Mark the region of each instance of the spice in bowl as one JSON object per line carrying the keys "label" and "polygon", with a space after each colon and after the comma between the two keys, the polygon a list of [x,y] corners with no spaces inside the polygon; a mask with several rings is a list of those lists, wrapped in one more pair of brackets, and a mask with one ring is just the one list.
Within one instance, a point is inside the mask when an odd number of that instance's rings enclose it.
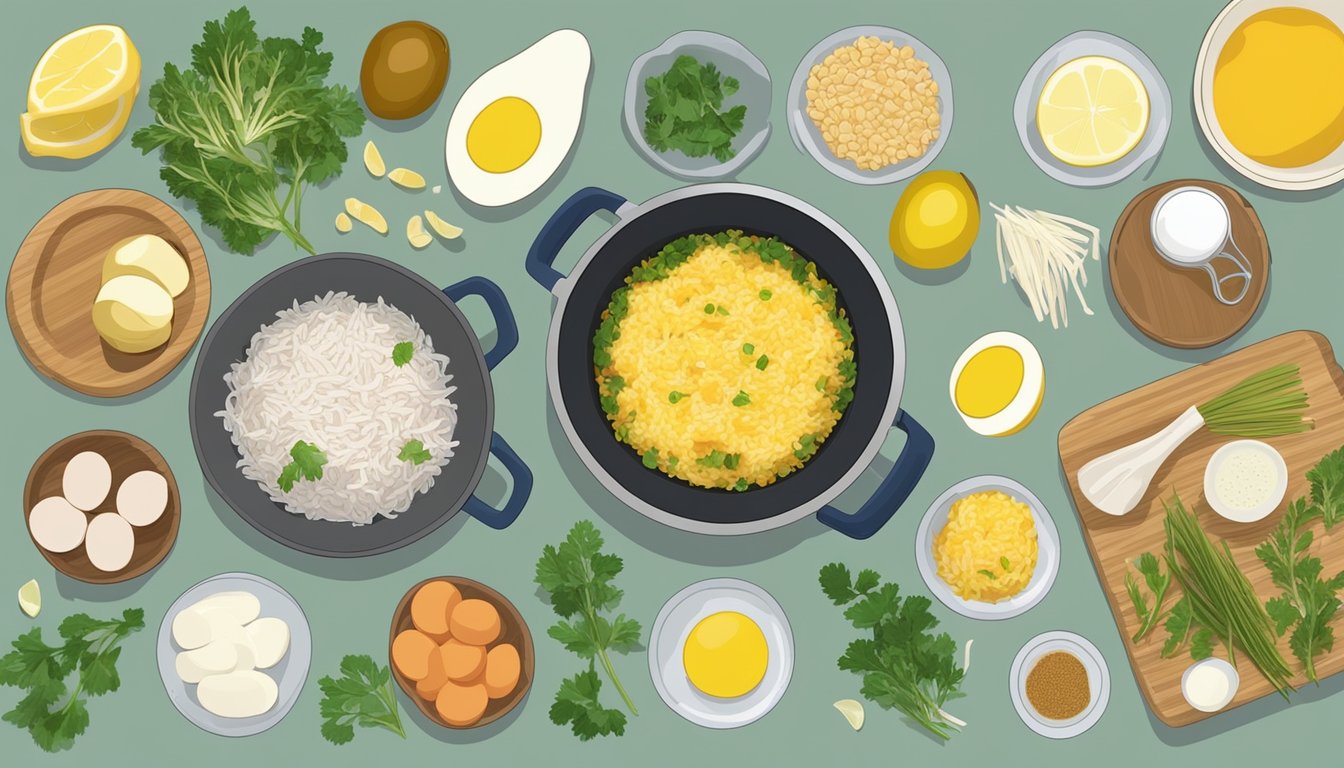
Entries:
{"label": "spice in bowl", "polygon": [[1091,692],[1086,668],[1076,656],[1066,651],[1053,651],[1044,655],[1036,662],[1026,677],[1026,696],[1036,713],[1049,720],[1068,720],[1081,714],[1091,701]]}

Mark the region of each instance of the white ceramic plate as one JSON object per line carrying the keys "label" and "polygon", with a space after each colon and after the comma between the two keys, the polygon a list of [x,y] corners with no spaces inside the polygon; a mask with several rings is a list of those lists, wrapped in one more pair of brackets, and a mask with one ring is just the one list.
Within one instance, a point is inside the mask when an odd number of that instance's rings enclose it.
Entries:
{"label": "white ceramic plate", "polygon": [[[1059,40],[1039,57],[1028,71],[1018,90],[1014,105],[1014,120],[1021,143],[1032,161],[1050,177],[1067,184],[1083,187],[1105,186],[1124,179],[1161,151],[1171,125],[1171,99],[1169,90],[1159,70],[1141,50],[1124,39],[1102,32],[1080,31]],[[1036,123],[1036,107],[1045,83],[1061,65],[1078,58],[1091,55],[1105,56],[1119,61],[1132,69],[1144,84],[1150,101],[1149,119],[1146,131],[1140,142],[1125,155],[1112,163],[1094,167],[1074,166],[1057,159],[1045,146]]]}
{"label": "white ceramic plate", "polygon": [[1232,0],[1214,20],[1207,31],[1197,57],[1193,81],[1193,99],[1196,116],[1205,139],[1225,162],[1241,175],[1265,186],[1281,190],[1300,191],[1323,188],[1344,180],[1344,143],[1318,162],[1298,168],[1280,168],[1263,164],[1246,156],[1228,141],[1219,124],[1213,105],[1213,77],[1216,64],[1225,44],[1241,23],[1254,14],[1272,8],[1289,5],[1314,11],[1328,18],[1338,26],[1344,29],[1344,4],[1336,0],[1294,0],[1290,3],[1285,0]]}
{"label": "white ceramic plate", "polygon": [[[1022,721],[1035,733],[1054,739],[1067,739],[1084,733],[1099,721],[1108,703],[1110,688],[1109,672],[1104,657],[1090,641],[1076,634],[1064,631],[1053,631],[1038,635],[1027,642],[1014,659],[1010,673],[1010,694],[1014,707]],[[1055,651],[1071,652],[1082,663],[1087,673],[1090,696],[1089,704],[1076,716],[1067,720],[1050,720],[1038,714],[1026,697],[1026,678],[1035,664],[1042,656]]]}
{"label": "white ceramic plate", "polygon": [[[688,721],[708,728],[725,729],[747,725],[763,717],[781,700],[790,682],[794,660],[793,638],[787,618],[777,601],[761,587],[739,579],[717,578],[695,583],[682,590],[667,601],[660,611],[653,626],[648,653],[650,672],[655,688],[666,705]],[[761,683],[749,693],[733,699],[723,699],[704,695],[689,682],[682,661],[682,649],[693,627],[702,619],[718,611],[737,611],[755,621],[765,635],[768,647],[767,671]]]}
{"label": "white ceramic plate", "polygon": [[[937,498],[925,513],[916,536],[916,562],[927,587],[944,605],[961,615],[980,620],[1001,620],[1021,615],[1040,602],[1051,588],[1058,573],[1060,558],[1060,546],[1058,532],[1048,511],[1036,496],[1023,485],[1007,477],[986,475],[969,478],[953,485]],[[952,504],[963,497],[982,491],[1001,491],[1030,506],[1037,534],[1038,550],[1036,566],[1031,579],[1022,592],[1010,598],[997,602],[966,600],[956,595],[938,575],[933,553],[933,538],[946,524]]]}
{"label": "white ceramic plate", "polygon": [[[298,698],[307,676],[311,658],[311,637],[309,625],[301,608],[287,592],[269,580],[248,573],[225,573],[200,582],[183,593],[169,608],[160,624],[156,647],[158,668],[165,689],[172,703],[185,718],[203,730],[217,735],[233,737],[251,736],[273,727],[285,717]],[[258,598],[261,606],[260,617],[279,617],[290,626],[290,649],[276,666],[261,671],[277,681],[278,699],[270,710],[264,714],[248,718],[227,718],[218,716],[204,709],[196,697],[196,685],[188,685],[178,677],[175,667],[176,656],[181,650],[172,639],[172,620],[180,611],[215,593],[234,590],[250,592]]]}
{"label": "white ceramic plate", "polygon": [[[799,151],[809,154],[834,175],[857,184],[874,185],[891,183],[911,177],[928,167],[945,145],[953,126],[953,86],[949,70],[935,52],[912,35],[890,27],[866,25],[843,29],[823,39],[804,56],[793,76],[786,107],[786,114],[790,135]],[[902,47],[908,45],[914,49],[915,57],[928,63],[930,75],[939,87],[937,98],[941,123],[939,136],[921,157],[905,160],[876,171],[859,170],[852,161],[837,159],[831,152],[807,112],[806,83],[812,68],[838,48],[850,44],[860,36],[874,36]]]}
{"label": "white ceramic plate", "polygon": [[[738,41],[720,34],[701,31],[685,31],[673,35],[658,47],[637,58],[630,69],[625,88],[623,121],[628,140],[655,167],[676,177],[702,181],[727,177],[737,173],[759,153],[769,138],[772,89],[769,73],[762,62]],[[735,77],[740,83],[739,90],[724,101],[725,108],[745,103],[747,110],[743,129],[732,142],[735,155],[723,163],[710,156],[693,158],[675,150],[663,153],[652,150],[643,137],[644,113],[649,101],[643,85],[648,78],[665,74],[679,55],[691,55],[702,63],[713,63],[722,75]]]}

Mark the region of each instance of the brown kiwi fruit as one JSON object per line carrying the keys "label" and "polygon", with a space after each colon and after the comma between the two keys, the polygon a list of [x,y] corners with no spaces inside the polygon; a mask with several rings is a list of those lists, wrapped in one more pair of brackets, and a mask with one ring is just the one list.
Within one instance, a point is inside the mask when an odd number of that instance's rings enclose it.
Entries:
{"label": "brown kiwi fruit", "polygon": [[376,117],[389,120],[402,120],[417,116],[433,105],[443,90],[449,71],[450,59],[448,43],[443,33],[435,27],[419,21],[401,21],[385,27],[375,34],[365,52],[360,72],[360,85],[366,108]]}

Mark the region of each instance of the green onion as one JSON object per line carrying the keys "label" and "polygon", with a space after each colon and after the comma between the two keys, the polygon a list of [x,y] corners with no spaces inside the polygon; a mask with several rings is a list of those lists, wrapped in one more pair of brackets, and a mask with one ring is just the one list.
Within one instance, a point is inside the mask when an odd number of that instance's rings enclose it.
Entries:
{"label": "green onion", "polygon": [[747,343],[742,345],[742,352],[747,355],[753,354],[755,349],[754,345],[750,343]]}
{"label": "green onion", "polygon": [[1250,582],[1237,565],[1225,541],[1219,549],[1212,543],[1193,513],[1186,510],[1179,497],[1175,496],[1169,505],[1164,503],[1166,514],[1164,525],[1166,536],[1165,553],[1169,572],[1175,577],[1192,609],[1194,622],[1217,635],[1229,650],[1229,660],[1235,665],[1235,652],[1238,647],[1276,690],[1285,697],[1293,689],[1290,683],[1293,673],[1277,647],[1277,637],[1272,621]]}
{"label": "green onion", "polygon": [[1002,567],[1005,571],[1010,571],[1010,561],[1005,557],[1001,557],[999,562]]}
{"label": "green onion", "polygon": [[721,305],[716,307],[716,312],[720,315],[725,316],[729,316],[729,311]]}
{"label": "green onion", "polygon": [[668,398],[669,402],[673,404],[677,403],[682,399],[688,396],[688,394],[673,390],[669,393]]}
{"label": "green onion", "polygon": [[749,484],[745,478],[739,478],[733,487],[733,490],[741,492],[748,490]]}
{"label": "green onion", "polygon": [[992,580],[996,580],[996,575],[991,571],[987,569],[982,569],[977,572],[982,575],[983,575]]}
{"label": "green onion", "polygon": [[642,455],[642,462],[645,467],[651,469],[656,469],[658,465],[658,449],[651,449]]}
{"label": "green onion", "polygon": [[755,367],[759,370],[764,371],[768,365],[769,361],[768,356],[762,354],[756,361]]}
{"label": "green onion", "polygon": [[714,304],[710,303],[705,305],[704,310],[705,314],[713,314],[715,310]]}
{"label": "green onion", "polygon": [[737,407],[742,407],[747,405],[751,402],[750,397],[745,391],[739,391],[732,401],[732,404]]}
{"label": "green onion", "polygon": [[763,301],[768,301],[773,296],[772,292],[768,289],[762,289],[759,293],[759,298]]}
{"label": "green onion", "polygon": [[1242,437],[1270,437],[1307,431],[1313,428],[1313,423],[1303,418],[1307,405],[1307,393],[1303,390],[1298,365],[1280,364],[1248,377],[1225,392],[1197,407],[1208,429],[1215,434]]}
{"label": "green onion", "polygon": [[816,381],[815,388],[819,391],[825,391],[829,377],[823,376]]}

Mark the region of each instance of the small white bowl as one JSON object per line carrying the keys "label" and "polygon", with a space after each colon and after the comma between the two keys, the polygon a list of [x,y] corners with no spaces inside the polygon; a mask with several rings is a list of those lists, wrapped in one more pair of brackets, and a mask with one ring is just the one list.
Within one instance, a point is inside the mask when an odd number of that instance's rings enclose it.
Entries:
{"label": "small white bowl", "polygon": [[[1225,708],[1234,699],[1239,687],[1239,675],[1236,668],[1223,659],[1211,657],[1192,664],[1183,672],[1181,680],[1181,688],[1184,698],[1191,707],[1202,712],[1218,712]],[[1198,704],[1191,700],[1187,690],[1189,678],[1195,670],[1203,667],[1211,667],[1216,668],[1228,677],[1229,683],[1229,690],[1221,701],[1213,705],[1204,705]]]}
{"label": "small white bowl", "polygon": [[[1210,458],[1206,466],[1204,477],[1204,496],[1214,511],[1227,520],[1239,523],[1252,523],[1262,520],[1277,508],[1285,496],[1288,483],[1288,473],[1286,464],[1282,456],[1274,447],[1257,440],[1237,440],[1222,445]],[[1273,463],[1277,474],[1275,487],[1263,503],[1253,509],[1233,508],[1217,495],[1215,479],[1218,470],[1232,452],[1240,449],[1253,450],[1265,454]]]}
{"label": "small white bowl", "polygon": [[[951,75],[941,58],[930,48],[912,35],[890,27],[865,25],[843,29],[828,36],[813,47],[801,60],[790,85],[786,107],[786,117],[791,138],[798,150],[810,155],[827,170],[836,176],[854,183],[866,185],[888,184],[914,176],[931,165],[946,143],[953,126],[953,92]],[[927,63],[930,75],[939,87],[937,98],[941,123],[939,136],[922,156],[905,160],[878,170],[860,170],[853,161],[836,159],[807,113],[806,83],[813,67],[839,48],[850,44],[862,36],[874,36],[898,46],[911,46],[917,58]]]}
{"label": "small white bowl", "polygon": [[[979,620],[1001,620],[1021,615],[1039,603],[1050,590],[1058,573],[1060,561],[1060,544],[1057,530],[1048,511],[1036,496],[1021,484],[1007,477],[986,475],[970,478],[953,485],[935,500],[922,518],[915,540],[917,566],[929,590],[946,606],[960,615]],[[1035,569],[1027,586],[1018,595],[996,602],[966,600],[957,595],[938,575],[933,550],[934,537],[946,525],[952,504],[963,497],[982,491],[1000,491],[1030,506],[1037,535],[1038,552]]]}
{"label": "small white bowl", "polygon": [[[1067,631],[1053,631],[1038,635],[1027,642],[1017,654],[1012,664],[1010,674],[1010,695],[1015,709],[1025,725],[1035,733],[1053,739],[1067,739],[1084,733],[1099,721],[1109,701],[1110,681],[1108,668],[1104,658],[1096,647],[1085,638]],[[1068,652],[1081,662],[1087,674],[1090,697],[1088,705],[1079,714],[1067,720],[1051,720],[1039,714],[1026,695],[1026,680],[1038,660],[1047,654],[1056,651]]]}

